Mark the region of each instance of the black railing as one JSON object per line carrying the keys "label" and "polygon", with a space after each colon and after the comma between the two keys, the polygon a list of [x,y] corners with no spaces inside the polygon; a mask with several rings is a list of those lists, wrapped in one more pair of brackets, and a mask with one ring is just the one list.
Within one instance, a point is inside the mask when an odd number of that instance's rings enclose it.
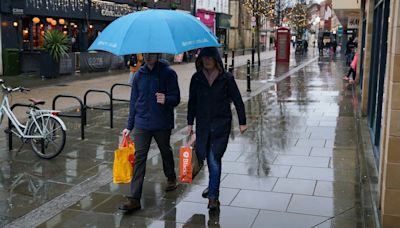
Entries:
{"label": "black railing", "polygon": [[[84,96],[84,104],[86,108],[87,109],[98,110],[109,111],[110,113],[110,128],[113,128],[113,100],[111,94],[108,92],[103,90],[99,90],[91,89],[86,92]],[[96,107],[88,106],[87,103],[87,95],[91,93],[101,93],[105,94],[109,97],[110,103],[110,107],[108,108],[100,107]],[[85,117],[85,122],[84,120],[85,125],[87,124],[86,115]]]}
{"label": "black railing", "polygon": [[78,101],[80,105],[80,110],[79,114],[73,114],[63,113],[59,113],[59,116],[66,117],[76,118],[80,118],[81,120],[81,138],[83,141],[84,137],[84,129],[86,118],[86,108],[81,99],[75,96],[61,94],[54,97],[52,104],[52,109],[55,110],[56,108],[55,103],[56,105],[56,101],[60,98],[69,98],[74,99]]}
{"label": "black railing", "polygon": [[114,101],[129,102],[130,102],[130,99],[126,99],[114,98],[114,91],[115,87],[131,87],[131,85],[129,84],[116,83],[112,85],[111,90],[111,99]]}

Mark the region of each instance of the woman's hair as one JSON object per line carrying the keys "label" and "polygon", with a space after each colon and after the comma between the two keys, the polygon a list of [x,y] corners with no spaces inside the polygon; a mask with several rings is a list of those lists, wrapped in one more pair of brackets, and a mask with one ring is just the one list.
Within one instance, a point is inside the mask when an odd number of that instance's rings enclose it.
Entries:
{"label": "woman's hair", "polygon": [[[203,56],[195,63],[197,64],[196,67],[201,71],[202,71],[204,67],[203,64],[203,58],[206,57],[210,57],[208,56]],[[213,60],[217,69],[220,71],[218,72],[223,72],[223,68],[222,70],[220,65],[219,65],[217,60],[213,57],[211,57]]]}

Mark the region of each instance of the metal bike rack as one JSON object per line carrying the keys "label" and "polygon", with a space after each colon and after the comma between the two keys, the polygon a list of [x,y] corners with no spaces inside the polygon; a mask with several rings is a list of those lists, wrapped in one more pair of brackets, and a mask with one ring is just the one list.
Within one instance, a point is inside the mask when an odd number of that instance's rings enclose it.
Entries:
{"label": "metal bike rack", "polygon": [[[102,90],[97,90],[93,89],[87,91],[84,96],[84,104],[87,110],[88,108],[90,109],[108,111],[110,111],[110,128],[113,128],[113,100],[111,95],[109,92]],[[89,93],[93,93],[91,92],[96,93],[103,93],[107,95],[109,97],[110,101],[110,107],[108,108],[96,107],[92,107],[87,105],[87,97]],[[86,126],[87,121],[86,120],[86,114],[85,117],[84,122]]]}
{"label": "metal bike rack", "polygon": [[60,98],[70,98],[74,99],[78,101],[80,105],[80,110],[79,114],[67,114],[59,113],[59,116],[75,118],[80,118],[81,120],[81,138],[83,141],[84,137],[84,129],[86,118],[86,108],[81,99],[75,96],[61,94],[54,97],[52,104],[52,109],[54,110],[56,109],[55,105],[57,100]]}
{"label": "metal bike rack", "polygon": [[115,87],[131,87],[131,85],[129,84],[116,83],[112,85],[111,90],[111,99],[114,101],[129,102],[131,101],[128,99],[122,99],[114,98],[114,91]]}
{"label": "metal bike rack", "polygon": [[[12,138],[12,134],[13,136],[11,129],[12,131],[13,125],[11,121],[12,120],[8,120],[8,130],[9,150],[11,150],[13,149]],[[38,110],[40,109],[36,106],[31,104],[25,104],[17,103],[15,104],[14,104],[10,107],[11,111],[15,108],[18,107],[26,107],[30,108],[33,107],[33,108]]]}

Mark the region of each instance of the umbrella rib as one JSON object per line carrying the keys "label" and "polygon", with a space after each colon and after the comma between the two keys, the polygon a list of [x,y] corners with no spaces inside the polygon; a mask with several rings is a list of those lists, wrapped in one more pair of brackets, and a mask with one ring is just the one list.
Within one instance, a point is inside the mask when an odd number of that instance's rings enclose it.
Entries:
{"label": "umbrella rib", "polygon": [[[162,21],[162,23],[166,24],[169,33],[166,34],[170,37],[167,37],[173,41],[174,41],[174,38],[172,34],[171,29],[169,25],[165,19],[163,21],[163,18],[160,18],[159,14],[158,16],[160,20],[158,21]],[[174,46],[174,54],[180,54],[177,52],[176,45],[174,45]]]}

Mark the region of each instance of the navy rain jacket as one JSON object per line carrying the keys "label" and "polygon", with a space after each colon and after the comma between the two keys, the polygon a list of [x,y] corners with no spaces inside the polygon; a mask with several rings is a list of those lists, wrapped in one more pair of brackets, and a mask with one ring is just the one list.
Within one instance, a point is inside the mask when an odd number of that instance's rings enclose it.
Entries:
{"label": "navy rain jacket", "polygon": [[[173,109],[180,103],[180,92],[176,72],[170,68],[167,62],[162,60],[157,62],[154,68],[150,71],[146,64],[140,68],[140,69],[136,74],[133,80],[131,94],[129,115],[127,129],[131,130],[135,128],[147,130],[165,130],[174,128],[174,113]],[[155,94],[158,92],[165,94],[166,100],[164,105],[157,103]]]}

